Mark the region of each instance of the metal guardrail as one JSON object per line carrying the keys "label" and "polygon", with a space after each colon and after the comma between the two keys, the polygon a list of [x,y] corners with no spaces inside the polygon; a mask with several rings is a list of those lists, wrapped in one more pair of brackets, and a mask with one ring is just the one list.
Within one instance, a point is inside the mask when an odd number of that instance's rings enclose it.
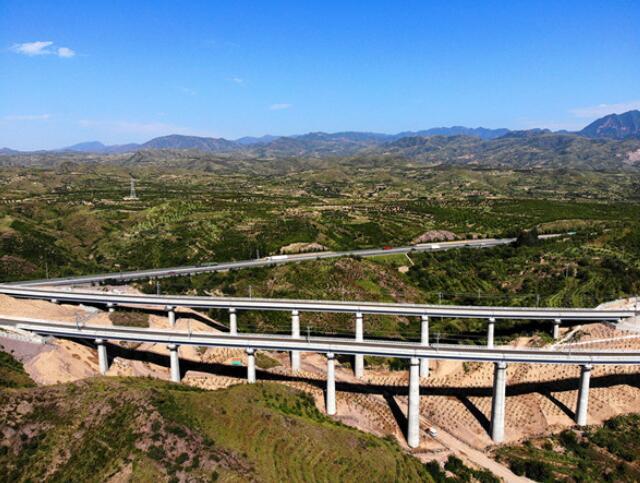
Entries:
{"label": "metal guardrail", "polygon": [[67,291],[0,285],[0,293],[18,297],[79,303],[161,306],[199,308],[216,308],[246,310],[321,312],[338,313],[353,313],[416,316],[425,315],[439,317],[445,317],[486,319],[577,320],[606,321],[635,316],[636,312],[632,309],[604,309],[582,308],[578,309],[511,307],[469,306],[364,302],[281,299],[267,299],[228,297],[132,295],[105,292]]}
{"label": "metal guardrail", "polygon": [[52,336],[92,339],[103,339],[168,344],[292,351],[324,353],[357,354],[376,356],[408,358],[427,358],[489,362],[508,362],[562,364],[612,364],[616,365],[631,364],[640,364],[640,351],[577,350],[573,349],[559,351],[542,348],[523,349],[519,348],[451,345],[445,344],[437,344],[425,345],[412,342],[357,340],[342,338],[312,337],[298,337],[241,333],[234,335],[217,333],[184,331],[163,329],[149,329],[90,325],[28,318],[4,316],[0,315],[0,325]]}

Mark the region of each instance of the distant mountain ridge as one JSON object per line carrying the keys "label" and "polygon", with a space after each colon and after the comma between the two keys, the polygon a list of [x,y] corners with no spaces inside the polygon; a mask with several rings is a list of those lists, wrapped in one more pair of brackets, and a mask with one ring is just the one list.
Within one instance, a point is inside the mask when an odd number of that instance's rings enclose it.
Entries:
{"label": "distant mountain ridge", "polygon": [[615,139],[640,138],[640,110],[634,110],[619,114],[611,114],[597,120],[587,126],[579,132],[581,135],[592,138],[606,138]]}
{"label": "distant mountain ridge", "polygon": [[490,139],[494,139],[505,135],[511,131],[505,128],[491,129],[481,127],[475,128],[470,128],[462,126],[453,126],[451,127],[440,127],[414,132],[409,131],[400,133],[394,136],[397,138],[419,136],[423,137],[438,136],[456,136],[463,135],[467,136],[478,137],[485,140]]}
{"label": "distant mountain ridge", "polygon": [[382,144],[406,137],[452,136],[463,135],[478,137],[482,139],[494,139],[511,131],[507,129],[469,128],[461,126],[441,127],[418,131],[408,131],[395,134],[349,131],[332,133],[320,132],[312,132],[298,135],[284,136],[265,135],[260,137],[245,136],[235,140],[174,134],[154,138],[142,144],[106,145],[98,141],[83,142],[57,150],[92,153],[119,153],[153,149],[189,149],[207,152],[224,152],[255,148],[270,153],[291,149],[298,152],[307,151],[332,152],[337,155],[351,153],[359,148]]}
{"label": "distant mountain ridge", "polygon": [[512,131],[507,129],[469,128],[463,126],[441,127],[418,131],[406,131],[395,134],[349,131],[331,133],[317,132],[288,136],[243,137],[236,140],[173,134],[154,138],[144,143],[108,146],[98,141],[77,144],[60,150],[23,153],[4,148],[0,153],[6,163],[10,157],[47,155],[47,153],[82,153],[91,156],[137,153],[139,157],[130,157],[132,163],[137,159],[182,159],[181,151],[189,151],[188,157],[213,155],[229,160],[325,160],[346,158],[406,160],[432,164],[460,164],[525,168],[552,167],[599,169],[623,169],[640,167],[640,111],[630,111],[623,114],[611,114],[591,123],[579,132],[551,131],[547,129],[535,129]]}
{"label": "distant mountain ridge", "polygon": [[120,145],[105,145],[98,141],[91,141],[76,144],[61,149],[58,151],[70,151],[77,152],[96,153],[111,154],[128,152],[137,150],[140,146],[140,144],[132,143]]}
{"label": "distant mountain ridge", "polygon": [[205,152],[216,152],[232,150],[238,147],[238,143],[221,138],[217,138],[190,136],[180,135],[174,134],[155,138],[141,145],[139,149],[193,149]]}

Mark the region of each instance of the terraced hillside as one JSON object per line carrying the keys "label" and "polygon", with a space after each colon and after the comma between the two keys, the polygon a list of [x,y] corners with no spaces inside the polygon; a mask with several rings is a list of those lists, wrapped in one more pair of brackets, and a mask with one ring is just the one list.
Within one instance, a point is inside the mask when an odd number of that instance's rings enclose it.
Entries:
{"label": "terraced hillside", "polygon": [[396,444],[332,422],[318,411],[308,396],[280,385],[268,384],[234,386],[225,390],[211,392],[144,379],[96,378],[75,383],[32,389],[3,390],[0,400],[0,424],[2,430],[0,445],[0,465],[3,469],[0,481],[102,481],[113,479],[120,481],[346,481],[433,481],[425,467],[417,460],[401,451]]}

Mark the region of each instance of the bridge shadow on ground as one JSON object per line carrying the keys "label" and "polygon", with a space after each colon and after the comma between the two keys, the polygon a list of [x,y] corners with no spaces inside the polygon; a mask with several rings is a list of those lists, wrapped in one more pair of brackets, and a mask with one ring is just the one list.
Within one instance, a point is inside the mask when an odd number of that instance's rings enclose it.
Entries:
{"label": "bridge shadow on ground", "polygon": [[[553,381],[522,383],[506,385],[506,397],[519,396],[538,393],[547,398],[569,417],[574,420],[575,411],[556,398],[552,393],[571,391],[577,391],[579,387],[579,376],[568,378]],[[408,396],[408,385],[384,385],[366,382],[336,381],[336,391],[353,393],[381,395],[388,404],[398,426],[404,431],[407,426],[407,418],[395,399],[396,396]],[[454,386],[422,386],[420,390],[420,396],[439,396],[455,398],[462,403],[484,429],[490,435],[490,421],[479,408],[470,401],[471,397],[493,397],[493,386],[474,387]],[[191,371],[234,378],[241,380],[246,379],[247,369],[243,366],[234,366],[218,363],[201,362],[184,359],[180,359],[181,376]],[[116,356],[129,360],[151,363],[169,369],[170,363],[169,356],[135,349],[128,349],[117,345],[107,344],[110,363]],[[324,392],[326,388],[326,379],[306,377],[294,374],[279,374],[256,368],[256,376],[258,380],[273,382],[297,382],[309,384]],[[592,377],[590,381],[590,388],[607,388],[619,385],[629,385],[640,389],[640,372],[631,374],[620,374]],[[86,341],[73,340],[92,347],[94,346]]]}

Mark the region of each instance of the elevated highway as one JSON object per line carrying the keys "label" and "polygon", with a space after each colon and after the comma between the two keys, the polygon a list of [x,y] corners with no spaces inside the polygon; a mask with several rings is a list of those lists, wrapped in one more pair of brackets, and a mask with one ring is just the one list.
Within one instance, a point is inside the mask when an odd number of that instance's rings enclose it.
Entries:
{"label": "elevated highway", "polygon": [[327,358],[327,385],[325,395],[325,409],[330,416],[336,414],[335,387],[335,354],[382,356],[406,358],[410,359],[407,425],[407,441],[410,447],[417,447],[420,443],[420,362],[436,359],[489,362],[494,364],[494,380],[491,419],[491,436],[496,443],[503,442],[506,395],[506,366],[511,363],[566,364],[580,365],[581,373],[575,416],[577,425],[586,425],[590,375],[593,364],[636,365],[640,363],[640,351],[577,350],[571,347],[565,350],[560,346],[550,349],[528,349],[505,347],[433,344],[423,340],[419,343],[413,342],[397,342],[339,338],[289,336],[239,333],[195,332],[172,329],[151,329],[93,325],[0,315],[0,327],[12,328],[41,335],[94,340],[97,347],[100,371],[106,374],[109,365],[105,340],[165,344],[169,350],[171,379],[176,383],[181,380],[178,353],[180,345],[211,347],[244,348],[247,354],[247,378],[250,383],[256,382],[255,351],[259,349],[280,351],[325,353]]}
{"label": "elevated highway", "polygon": [[567,320],[586,321],[610,321],[634,316],[638,313],[633,309],[554,308],[509,307],[493,306],[468,306],[371,302],[280,299],[200,296],[134,295],[109,292],[50,289],[5,285],[0,285],[0,293],[21,298],[51,300],[58,302],[81,303],[110,306],[121,305],[171,307],[184,307],[206,309],[217,308],[243,310],[288,311],[342,313],[354,313],[386,315],[448,317],[453,318],[495,319]]}
{"label": "elevated highway", "polygon": [[[326,408],[328,414],[335,414],[335,354],[354,355],[354,370],[357,378],[364,377],[364,355],[406,358],[410,360],[407,440],[410,447],[419,446],[419,378],[428,377],[430,358],[494,363],[494,381],[491,423],[491,436],[496,443],[504,439],[505,394],[507,365],[511,363],[569,364],[581,367],[580,386],[575,415],[577,425],[586,425],[590,372],[593,364],[640,364],[640,352],[577,350],[573,346],[565,350],[560,344],[551,349],[521,349],[494,346],[495,321],[508,319],[552,321],[554,339],[558,338],[560,325],[563,320],[578,321],[612,321],[637,316],[637,309],[555,308],[466,306],[315,300],[119,294],[115,292],[75,290],[71,286],[110,281],[122,281],[199,273],[352,255],[365,256],[410,252],[414,250],[433,251],[469,246],[477,248],[511,243],[513,239],[484,240],[443,243],[401,248],[317,253],[204,266],[180,267],[0,285],[0,293],[19,298],[46,300],[56,303],[78,303],[100,306],[112,311],[122,306],[165,310],[172,329],[162,330],[76,324],[0,315],[0,325],[43,335],[94,340],[97,347],[100,370],[104,374],[108,369],[106,340],[145,342],[167,345],[169,351],[171,380],[180,382],[179,358],[178,353],[180,345],[244,348],[247,354],[247,379],[255,383],[255,349],[290,351],[292,371],[300,370],[300,352],[323,353],[327,355],[327,375]],[[431,344],[429,337],[429,317],[485,319],[487,323],[487,342],[485,346]],[[420,318],[421,335],[419,342],[374,341],[364,339],[364,315],[394,315]],[[349,313],[355,316],[354,338],[302,337],[300,333],[300,312],[321,313]],[[238,311],[283,311],[291,313],[291,336],[239,333],[237,327]],[[229,311],[229,332],[186,332],[175,329],[176,307],[203,309],[224,309]]]}
{"label": "elevated highway", "polygon": [[[94,275],[48,279],[12,283],[12,285],[29,286],[63,286],[109,282],[124,282],[147,279],[157,279],[178,276],[183,276],[247,268],[259,267],[313,260],[337,258],[350,256],[367,257],[415,252],[434,252],[462,248],[488,248],[512,243],[516,238],[488,238],[484,239],[429,243],[400,247],[364,249],[357,250],[317,252],[228,262],[144,270],[107,273]],[[541,240],[562,236],[558,234],[540,235]]]}
{"label": "elevated highway", "polygon": [[491,347],[480,345],[425,344],[414,342],[367,340],[358,341],[346,338],[306,336],[299,337],[253,333],[240,333],[232,335],[226,333],[125,327],[96,325],[0,315],[0,327],[10,327],[47,336],[86,339],[101,339],[145,343],[168,344],[251,349],[275,351],[294,351],[342,354],[405,358],[421,358],[486,362],[559,364],[579,365],[584,364],[635,365],[640,363],[640,351],[627,352],[598,350],[577,350],[571,347],[565,349],[559,346],[552,350],[541,348],[514,348],[505,346]]}

